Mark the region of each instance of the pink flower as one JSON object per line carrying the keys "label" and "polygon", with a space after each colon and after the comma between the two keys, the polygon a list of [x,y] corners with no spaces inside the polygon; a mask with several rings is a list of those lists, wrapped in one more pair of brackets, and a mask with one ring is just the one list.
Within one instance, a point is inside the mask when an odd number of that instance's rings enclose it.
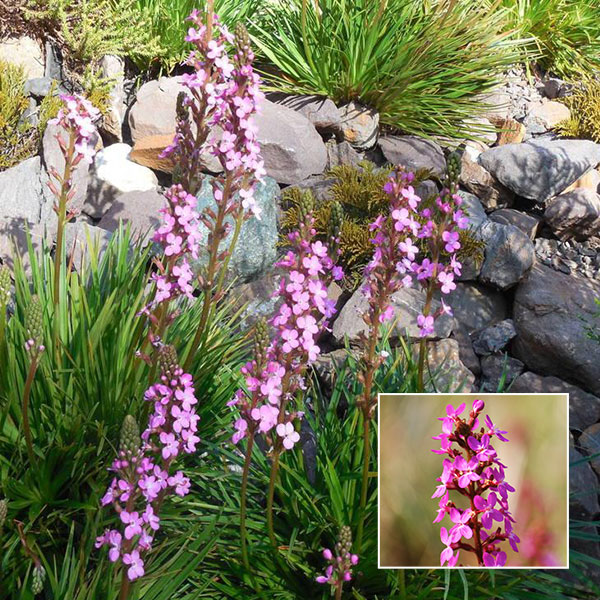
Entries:
{"label": "pink flower", "polygon": [[447,294],[456,289],[456,285],[454,282],[454,277],[453,273],[448,273],[443,271],[438,274],[438,279],[441,284],[441,289],[442,293]]}
{"label": "pink flower", "polygon": [[483,553],[483,559],[485,566],[490,567],[500,567],[505,566],[507,557],[506,552],[500,551],[495,554],[490,553],[486,552]]}
{"label": "pink flower", "polygon": [[417,316],[417,325],[419,328],[419,335],[422,337],[426,337],[431,335],[435,332],[434,325],[434,317],[430,315],[426,316],[421,314]]}
{"label": "pink flower", "polygon": [[130,566],[127,572],[128,577],[130,581],[132,581],[144,575],[144,563],[139,554],[138,550],[134,550],[128,554],[124,554],[123,559],[123,563]]}
{"label": "pink flower", "polygon": [[459,249],[460,249],[461,245],[459,241],[459,235],[457,232],[447,231],[442,232],[442,238],[445,243],[446,241],[445,249],[448,253],[452,253]]}
{"label": "pink flower", "polygon": [[298,442],[300,438],[299,434],[295,430],[292,423],[289,422],[284,424],[282,423],[278,424],[276,428],[277,433],[283,440],[283,444],[285,448],[289,450],[289,449],[293,448],[294,444]]}
{"label": "pink flower", "polygon": [[135,535],[139,535],[142,530],[141,528],[142,520],[139,516],[138,512],[132,512],[130,513],[124,510],[120,514],[120,518],[123,523],[127,525],[125,529],[125,538],[128,540],[132,539]]}
{"label": "pink flower", "polygon": [[449,536],[445,527],[441,527],[440,532],[440,536],[441,540],[447,547],[441,552],[440,559],[440,566],[444,566],[445,563],[448,562],[448,566],[455,566],[458,559],[459,551],[454,556],[452,545],[455,541]]}

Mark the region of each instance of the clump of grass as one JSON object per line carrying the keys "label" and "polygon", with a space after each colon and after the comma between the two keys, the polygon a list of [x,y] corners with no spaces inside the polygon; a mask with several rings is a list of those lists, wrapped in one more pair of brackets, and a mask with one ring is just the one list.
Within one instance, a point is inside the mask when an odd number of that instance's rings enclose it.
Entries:
{"label": "clump of grass", "polygon": [[409,133],[463,138],[477,134],[473,126],[464,123],[483,109],[476,96],[492,89],[497,83],[499,75],[517,61],[521,42],[508,40],[510,34],[502,32],[506,10],[490,11],[482,4],[467,0],[416,2],[412,0],[291,0],[266,4],[261,22],[254,27],[254,42],[270,66],[264,71],[273,88],[290,93],[322,94],[339,103],[355,100],[377,110],[384,124]]}
{"label": "clump of grass", "polygon": [[[506,10],[505,23],[507,30],[512,30],[517,37],[531,40],[537,61],[542,67],[551,71],[560,76],[569,78],[578,77],[585,73],[590,73],[600,67],[600,28],[597,17],[600,13],[600,0],[501,0],[500,6]],[[490,0],[487,5],[493,9],[498,3]]]}
{"label": "clump of grass", "polygon": [[589,139],[595,142],[600,142],[600,81],[593,79],[588,79],[582,88],[574,92],[574,94],[560,100],[571,110],[571,118],[558,125],[557,132],[564,137]]}

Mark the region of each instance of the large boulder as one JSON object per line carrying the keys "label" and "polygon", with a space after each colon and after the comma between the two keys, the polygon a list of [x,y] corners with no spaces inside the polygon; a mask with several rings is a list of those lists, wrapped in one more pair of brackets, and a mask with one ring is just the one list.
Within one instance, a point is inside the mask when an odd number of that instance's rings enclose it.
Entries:
{"label": "large boulder", "polygon": [[508,208],[497,210],[490,214],[490,219],[495,222],[507,225],[513,225],[525,233],[531,240],[535,239],[539,224],[540,224],[541,218],[529,214],[522,211]]}
{"label": "large boulder", "polygon": [[435,341],[430,341],[427,345],[427,367],[424,385],[427,392],[466,393],[472,392],[475,377],[463,363],[460,358],[460,350],[458,341],[454,339],[443,339]]}
{"label": "large boulder", "polygon": [[[417,325],[417,317],[422,311],[425,304],[425,292],[419,288],[404,288],[393,294],[391,300],[391,305],[394,310],[394,317],[395,327],[391,339],[396,339],[407,336],[411,339],[419,339],[419,329]],[[339,344],[343,344],[346,337],[351,343],[358,341],[360,334],[368,332],[368,327],[362,318],[368,309],[368,302],[361,289],[358,289],[343,307],[333,325],[332,332],[334,340]],[[452,332],[455,322],[451,316],[443,314],[435,322],[435,330],[430,339],[448,338]],[[441,306],[439,301],[434,300],[431,309],[432,314]]]}
{"label": "large boulder", "polygon": [[600,233],[600,195],[590,189],[580,188],[558,196],[549,202],[544,213],[544,218],[557,237],[564,239],[574,238],[578,240],[585,240]]}
{"label": "large boulder", "polygon": [[542,374],[554,375],[577,383],[594,394],[600,395],[600,345],[588,337],[586,327],[593,323],[597,310],[598,284],[582,278],[569,276],[539,264],[534,266],[529,275],[516,289],[513,320],[518,334],[513,343],[514,353],[532,370]]}
{"label": "large boulder", "polygon": [[554,376],[542,376],[530,371],[518,377],[511,387],[510,391],[516,393],[527,393],[554,394],[563,393],[569,395],[569,429],[580,432],[600,420],[600,398],[589,393],[574,385],[568,383]]}
{"label": "large boulder", "polygon": [[505,290],[517,284],[527,273],[535,262],[535,247],[527,235],[513,225],[506,225],[487,220],[477,231],[477,235],[485,244],[484,259],[479,276],[481,282],[493,285],[501,290]]}
{"label": "large boulder", "polygon": [[600,163],[600,145],[590,141],[574,140],[538,140],[520,144],[509,144],[488,150],[479,156],[479,163],[504,185],[519,195],[541,203],[562,192],[585,173]]}
{"label": "large boulder", "polygon": [[[272,266],[276,258],[276,247],[278,239],[277,220],[277,202],[280,192],[279,187],[274,179],[266,177],[263,183],[258,184],[255,193],[256,202],[261,211],[260,220],[253,216],[243,223],[238,240],[229,264],[229,275],[241,282],[249,281],[258,277]],[[197,194],[198,208],[200,214],[205,208],[216,209],[211,183],[213,178],[207,175],[203,180],[200,190]],[[202,265],[206,264],[208,248],[202,243],[199,259],[192,262],[194,269],[200,269]],[[230,243],[234,228],[220,245],[221,250],[226,250]],[[207,232],[205,226],[201,224],[200,228],[205,238]],[[226,221],[231,222],[230,216]]]}
{"label": "large boulder", "polygon": [[122,129],[127,107],[125,102],[124,79],[124,62],[122,58],[112,55],[105,55],[100,62],[100,69],[103,76],[110,79],[112,83],[109,94],[107,110],[103,116],[102,129],[108,136],[116,141],[122,141]]}
{"label": "large boulder", "polygon": [[261,150],[261,155],[264,161],[267,174],[279,183],[286,184],[292,184],[297,183],[310,176],[320,174],[325,170],[327,162],[327,151],[324,143],[315,128],[306,117],[292,109],[264,100],[261,104],[261,111],[256,117],[256,123],[258,130],[257,137]]}
{"label": "large boulder", "polygon": [[508,316],[508,308],[506,300],[502,293],[477,283],[467,283],[459,282],[456,288],[448,297],[446,301],[452,308],[455,319],[464,327],[469,334],[503,321]]}
{"label": "large boulder", "polygon": [[446,160],[443,152],[441,148],[436,142],[412,135],[404,135],[400,136],[392,135],[383,136],[379,141],[379,145],[386,159],[394,165],[400,165],[411,171],[426,169],[431,171],[440,178],[445,173],[446,167]]}

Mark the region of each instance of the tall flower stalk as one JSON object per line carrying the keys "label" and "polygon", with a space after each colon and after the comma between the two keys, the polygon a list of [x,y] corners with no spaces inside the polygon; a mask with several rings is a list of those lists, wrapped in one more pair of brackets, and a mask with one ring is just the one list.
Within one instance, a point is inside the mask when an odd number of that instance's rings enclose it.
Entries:
{"label": "tall flower stalk", "polygon": [[43,342],[43,329],[42,325],[43,317],[43,310],[41,302],[37,296],[33,296],[27,308],[25,318],[25,325],[26,339],[25,346],[30,363],[23,393],[22,408],[23,427],[29,461],[32,466],[35,461],[29,417],[29,404],[32,385],[39,364],[39,360],[45,349]]}
{"label": "tall flower stalk", "polygon": [[[263,96],[259,88],[260,81],[252,66],[254,57],[246,30],[240,24],[232,35],[209,7],[206,13],[195,11],[188,17],[192,24],[185,39],[195,46],[187,61],[193,72],[182,76],[182,82],[187,91],[178,98],[177,117],[177,131],[172,144],[163,152],[163,156],[171,156],[176,164],[176,178],[187,192],[196,193],[201,183],[200,170],[207,153],[215,155],[223,170],[223,175],[214,178],[212,185],[216,209],[207,208],[199,217],[207,230],[207,265],[197,280],[204,294],[200,321],[188,351],[184,367],[189,368],[214,309],[214,305],[222,296],[226,271],[244,220],[253,215],[259,217],[261,212],[254,198],[255,185],[265,176],[264,164],[260,158],[253,117]],[[221,245],[234,227],[227,250],[222,250]],[[233,57],[229,57],[227,47],[233,47]],[[220,138],[210,133],[221,130]]]}
{"label": "tall flower stalk", "polygon": [[[513,530],[514,520],[509,510],[508,494],[516,490],[505,480],[506,466],[501,462],[491,442],[495,436],[500,442],[508,442],[505,431],[498,429],[487,414],[480,428],[480,417],[485,405],[482,400],[476,399],[466,419],[460,416],[465,410],[464,402],[455,409],[451,404],[446,407],[446,416],[439,419],[442,423],[442,433],[432,438],[440,441],[442,449],[433,449],[435,453],[448,456],[443,463],[443,472],[437,480],[439,484],[431,498],[439,498],[437,515],[433,523],[439,523],[448,515],[452,523],[450,529],[441,526],[440,537],[445,547],[440,556],[440,565],[456,566],[461,550],[475,554],[479,566],[500,567],[506,565],[507,555],[499,546],[506,539],[514,551],[518,552],[517,544],[520,540]],[[462,509],[450,500],[450,492],[457,492],[468,502],[468,506]]]}
{"label": "tall flower stalk", "polygon": [[[370,226],[374,251],[373,258],[365,269],[366,281],[362,290],[368,302],[368,310],[362,315],[368,330],[361,334],[362,354],[360,364],[359,380],[362,384],[362,394],[357,404],[362,414],[362,474],[356,544],[357,552],[361,552],[368,492],[369,472],[371,458],[370,435],[371,421],[377,400],[373,390],[375,374],[385,358],[377,352],[377,344],[385,323],[394,320],[392,296],[403,287],[411,287],[415,281],[427,288],[424,309],[417,319],[421,338],[419,356],[419,389],[423,388],[423,369],[426,353],[425,338],[433,334],[435,318],[444,313],[451,314],[451,309],[442,301],[440,309],[431,315],[433,293],[438,287],[445,295],[457,286],[453,282],[454,273],[460,273],[461,266],[455,254],[460,245],[455,227],[463,228],[467,226],[467,220],[460,210],[454,208],[462,202],[457,193],[455,160],[451,159],[449,173],[449,184],[435,200],[435,207],[423,207],[421,199],[413,189],[414,174],[400,169],[393,171],[384,187],[389,199],[389,213],[379,216]],[[447,255],[449,264],[442,264]]]}
{"label": "tall flower stalk", "polygon": [[[299,204],[300,222],[297,229],[288,235],[290,248],[284,257],[276,266],[284,271],[273,297],[279,301],[274,317],[268,323],[259,323],[256,328],[255,357],[242,368],[247,388],[238,390],[230,405],[239,407],[239,416],[235,421],[232,442],[237,443],[247,436],[248,442],[242,479],[241,544],[244,563],[249,569],[245,523],[246,490],[254,436],[265,435],[271,459],[271,468],[267,498],[267,529],[272,546],[276,547],[273,519],[274,493],[281,453],[287,450],[291,450],[300,438],[295,426],[303,416],[302,406],[299,402],[299,397],[306,387],[305,376],[308,366],[314,362],[320,353],[318,338],[335,312],[335,304],[328,296],[327,289],[330,281],[344,277],[341,268],[337,267],[339,220],[332,224],[329,245],[315,239],[312,196],[305,194]],[[333,219],[339,219],[339,210],[333,210]]]}
{"label": "tall flower stalk", "polygon": [[125,418],[121,434],[119,453],[111,467],[115,475],[101,502],[103,506],[112,505],[122,523],[120,529],[109,529],[96,539],[96,547],[109,546],[109,558],[113,563],[119,560],[124,565],[119,600],[125,600],[128,596],[131,582],[145,574],[143,555],[151,549],[156,533],[160,527],[160,508],[168,495],[186,496],[190,488],[190,480],[179,470],[175,468],[177,458],[182,454],[194,452],[199,439],[196,434],[199,417],[195,411],[196,399],[191,375],[185,373],[178,364],[175,349],[170,346],[164,346],[159,349],[160,381],[146,391],[145,400],[153,404],[153,409],[144,432],[140,435],[136,420],[130,415]]}
{"label": "tall flower stalk", "polygon": [[56,118],[48,122],[60,126],[59,132],[55,135],[64,160],[64,168],[62,174],[57,171],[55,167],[51,167],[49,173],[52,179],[48,184],[56,199],[54,209],[58,217],[57,230],[57,237],[54,261],[54,304],[58,307],[60,300],[60,272],[62,267],[64,240],[64,229],[67,222],[75,216],[74,212],[69,209],[69,204],[75,194],[75,190],[72,179],[74,170],[81,161],[92,163],[95,152],[94,146],[96,135],[95,120],[99,118],[100,112],[87,100],[80,96],[60,95],[63,105]]}
{"label": "tall flower stalk", "polygon": [[338,539],[333,552],[326,547],[323,551],[323,558],[329,563],[324,574],[317,577],[316,582],[330,585],[332,594],[336,600],[341,600],[344,583],[352,580],[352,568],[358,564],[359,560],[358,555],[351,552],[352,544],[352,536],[350,527],[344,525],[340,530]]}

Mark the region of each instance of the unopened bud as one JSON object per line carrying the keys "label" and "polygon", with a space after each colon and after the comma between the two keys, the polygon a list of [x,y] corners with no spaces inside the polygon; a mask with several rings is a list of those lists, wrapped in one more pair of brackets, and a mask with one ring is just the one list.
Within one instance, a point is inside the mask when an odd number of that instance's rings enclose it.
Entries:
{"label": "unopened bud", "polygon": [[328,227],[329,239],[338,238],[341,228],[344,214],[342,206],[340,202],[334,201],[331,205],[331,209],[329,222]]}
{"label": "unopened bud", "polygon": [[238,22],[235,27],[234,32],[234,43],[239,57],[242,63],[245,63],[251,54],[251,49],[250,38],[247,30],[243,23]]}
{"label": "unopened bud", "polygon": [[1,529],[6,519],[7,515],[8,503],[6,499],[2,499],[1,501],[0,499],[0,529]]}
{"label": "unopened bud", "polygon": [[352,535],[351,528],[347,526],[342,526],[339,533],[338,542],[336,547],[338,556],[344,556],[350,552],[352,544]]}
{"label": "unopened bud", "polygon": [[448,188],[451,189],[457,186],[460,177],[461,165],[461,160],[459,152],[451,152],[447,159],[447,168]]}
{"label": "unopened bud", "polygon": [[158,362],[161,374],[172,380],[176,376],[179,369],[177,354],[175,348],[171,345],[165,345],[160,348],[158,352]]}
{"label": "unopened bud", "polygon": [[26,343],[26,348],[31,357],[36,356],[44,349],[42,344],[43,338],[43,330],[42,328],[43,314],[42,304],[37,296],[32,296],[26,310],[25,319]]}
{"label": "unopened bud", "polygon": [[270,342],[267,323],[266,319],[263,317],[256,322],[254,328],[254,348],[257,364],[264,365],[266,359],[266,355]]}
{"label": "unopened bud", "polygon": [[11,279],[10,270],[5,264],[0,267],[0,307],[6,308],[10,299]]}
{"label": "unopened bud", "polygon": [[121,430],[120,437],[119,450],[125,453],[127,457],[135,456],[138,452],[141,444],[140,431],[137,422],[133,416],[127,415],[124,419]]}
{"label": "unopened bud", "polygon": [[41,565],[36,565],[33,571],[31,590],[34,595],[40,594],[43,590],[46,574],[44,567]]}
{"label": "unopened bud", "polygon": [[312,213],[314,209],[314,197],[308,189],[307,191],[303,192],[298,203],[299,216],[301,222],[305,222]]}

